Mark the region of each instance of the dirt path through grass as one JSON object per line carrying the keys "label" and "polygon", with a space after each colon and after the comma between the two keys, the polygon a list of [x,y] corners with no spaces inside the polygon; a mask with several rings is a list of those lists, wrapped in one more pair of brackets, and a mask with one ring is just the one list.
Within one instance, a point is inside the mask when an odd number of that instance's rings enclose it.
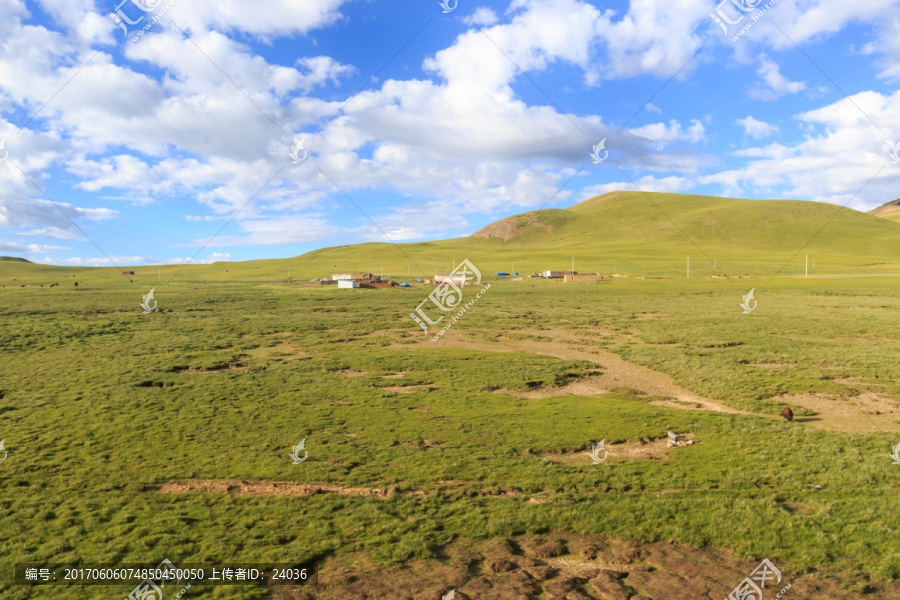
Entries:
{"label": "dirt path through grass", "polygon": [[655,402],[661,405],[685,409],[698,409],[733,414],[750,414],[700,396],[678,385],[670,376],[627,361],[615,354],[596,347],[590,347],[578,343],[569,332],[554,330],[520,331],[516,333],[532,333],[536,336],[551,338],[546,341],[537,339],[519,340],[506,338],[493,342],[475,341],[466,335],[450,329],[438,342],[432,342],[429,338],[415,344],[394,344],[393,348],[408,349],[412,347],[444,347],[497,352],[519,352],[543,355],[569,360],[582,360],[596,364],[604,372],[562,388],[551,388],[528,393],[540,396],[568,394],[581,395],[594,395],[604,393],[616,388],[634,389],[646,395],[666,397],[672,400]]}
{"label": "dirt path through grass", "polygon": [[[529,398],[540,398],[565,394],[591,396],[606,393],[616,388],[633,389],[646,395],[667,398],[651,402],[656,405],[684,409],[695,409],[732,414],[757,414],[735,409],[697,394],[680,386],[671,376],[625,360],[619,356],[592,344],[584,338],[584,332],[575,332],[562,329],[523,329],[514,331],[515,337],[502,335],[490,340],[479,340],[463,332],[450,329],[437,343],[425,338],[414,344],[393,344],[391,348],[430,347],[444,347],[497,352],[519,352],[549,356],[562,359],[583,360],[597,365],[603,373],[582,378],[563,387],[547,387],[524,392],[501,389],[497,392]],[[814,428],[852,433],[872,433],[880,431],[900,431],[900,408],[895,401],[881,394],[865,392],[855,396],[812,394],[790,394],[773,398],[786,406],[803,407],[815,411],[815,416],[796,417],[794,422]]]}
{"label": "dirt path through grass", "polygon": [[145,486],[144,491],[168,494],[202,493],[207,494],[227,494],[258,496],[304,496],[320,494],[334,494],[342,496],[352,496],[386,498],[394,496],[423,497],[440,492],[452,495],[464,492],[467,496],[476,495],[490,497],[518,496],[522,492],[517,488],[509,487],[484,489],[473,493],[471,482],[448,482],[439,489],[430,491],[416,490],[401,490],[395,486],[381,487],[353,487],[324,483],[308,483],[289,481],[218,479],[192,479],[167,482],[156,486]]}

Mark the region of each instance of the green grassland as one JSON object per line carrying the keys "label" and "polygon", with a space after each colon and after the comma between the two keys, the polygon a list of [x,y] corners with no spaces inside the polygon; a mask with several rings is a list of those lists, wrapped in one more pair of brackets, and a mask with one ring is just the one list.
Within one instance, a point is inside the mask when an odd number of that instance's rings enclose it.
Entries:
{"label": "green grassland", "polygon": [[[0,431],[10,455],[0,466],[0,573],[9,574],[16,562],[250,562],[299,562],[363,551],[385,566],[431,556],[451,540],[558,531],[600,533],[645,541],[664,540],[731,549],[740,556],[769,556],[797,575],[823,569],[856,590],[864,581],[900,580],[896,501],[900,472],[887,456],[900,422],[865,435],[824,431],[774,418],[783,406],[772,397],[797,392],[857,394],[868,385],[895,399],[900,398],[898,267],[900,224],[843,210],[808,246],[818,265],[808,280],[788,274],[766,281],[837,210],[834,206],[783,202],[763,203],[653,195],[655,201],[722,266],[757,275],[751,280],[709,280],[711,263],[684,279],[682,257],[692,246],[643,198],[612,195],[545,216],[553,231],[528,227],[502,248],[496,238],[402,245],[413,261],[439,270],[442,261],[470,259],[486,273],[533,260],[525,270],[566,267],[574,251],[599,265],[612,257],[651,278],[580,284],[540,281],[498,281],[453,328],[490,344],[538,329],[571,331],[606,350],[669,375],[689,390],[756,415],[708,413],[652,405],[653,398],[624,389],[594,398],[561,394],[535,400],[496,392],[560,386],[596,370],[594,364],[533,354],[463,350],[427,343],[409,314],[432,288],[347,290],[295,282],[335,271],[372,269],[381,258],[405,269],[406,258],[390,243],[328,249],[290,260],[136,269],[136,276],[121,276],[118,269],[75,269],[0,262]],[[386,498],[322,494],[298,497],[158,493],[158,485],[185,479],[262,480],[329,483],[352,487],[395,487],[398,493]],[[542,454],[583,451],[592,443],[665,437],[667,430],[693,433],[697,445],[673,449],[668,461],[621,460],[587,467],[553,463]],[[18,587],[0,578],[0,598],[71,599],[124,597],[131,587]],[[194,587],[190,598],[265,598],[267,590],[253,587]],[[154,285],[161,312],[143,315],[137,303]],[[295,466],[287,454],[304,437],[310,459]],[[742,316],[739,301],[754,286],[759,309]],[[402,395],[387,388],[397,385],[423,387]],[[551,496],[556,502],[528,503],[531,495]],[[490,495],[508,487],[522,491],[518,496]],[[762,362],[783,365],[775,370],[753,368]]]}

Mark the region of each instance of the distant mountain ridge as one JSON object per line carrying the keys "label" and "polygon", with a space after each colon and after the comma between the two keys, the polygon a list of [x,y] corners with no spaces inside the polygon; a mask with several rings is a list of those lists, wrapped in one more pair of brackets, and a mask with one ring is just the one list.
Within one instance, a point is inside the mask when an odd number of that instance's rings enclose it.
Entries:
{"label": "distant mountain ridge", "polygon": [[900,198],[886,203],[872,210],[868,211],[868,214],[885,218],[894,221],[900,222]]}
{"label": "distant mountain ridge", "polygon": [[0,256],[0,261],[11,261],[20,262],[31,263],[31,261],[29,261],[23,258],[18,257],[4,256]]}

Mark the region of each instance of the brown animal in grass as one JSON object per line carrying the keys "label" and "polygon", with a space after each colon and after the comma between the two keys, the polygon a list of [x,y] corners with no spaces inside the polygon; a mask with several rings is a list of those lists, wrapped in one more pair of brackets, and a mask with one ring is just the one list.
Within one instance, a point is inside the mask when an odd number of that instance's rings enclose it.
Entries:
{"label": "brown animal in grass", "polygon": [[782,411],[781,415],[785,420],[789,422],[793,420],[793,414],[790,408],[786,407]]}

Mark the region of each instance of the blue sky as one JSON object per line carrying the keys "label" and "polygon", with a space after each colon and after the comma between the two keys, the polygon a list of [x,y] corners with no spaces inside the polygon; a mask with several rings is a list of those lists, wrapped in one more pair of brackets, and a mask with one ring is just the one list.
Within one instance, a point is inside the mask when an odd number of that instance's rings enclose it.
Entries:
{"label": "blue sky", "polygon": [[[574,0],[448,1],[448,13],[435,1],[272,0],[261,4],[203,0],[38,0],[0,0],[0,221],[0,253],[45,263],[83,265],[182,263],[294,256],[324,246],[371,241],[414,241],[464,236],[501,217],[546,206],[564,208],[606,191],[635,189],[743,197],[815,200],[867,210],[900,196],[900,125],[900,6],[888,0],[726,0],[586,2]],[[726,35],[709,16],[716,11],[736,23]],[[589,153],[605,139],[606,160],[595,165]],[[290,152],[302,139],[304,161],[294,164]],[[125,23],[126,33],[109,14],[117,11]]]}

